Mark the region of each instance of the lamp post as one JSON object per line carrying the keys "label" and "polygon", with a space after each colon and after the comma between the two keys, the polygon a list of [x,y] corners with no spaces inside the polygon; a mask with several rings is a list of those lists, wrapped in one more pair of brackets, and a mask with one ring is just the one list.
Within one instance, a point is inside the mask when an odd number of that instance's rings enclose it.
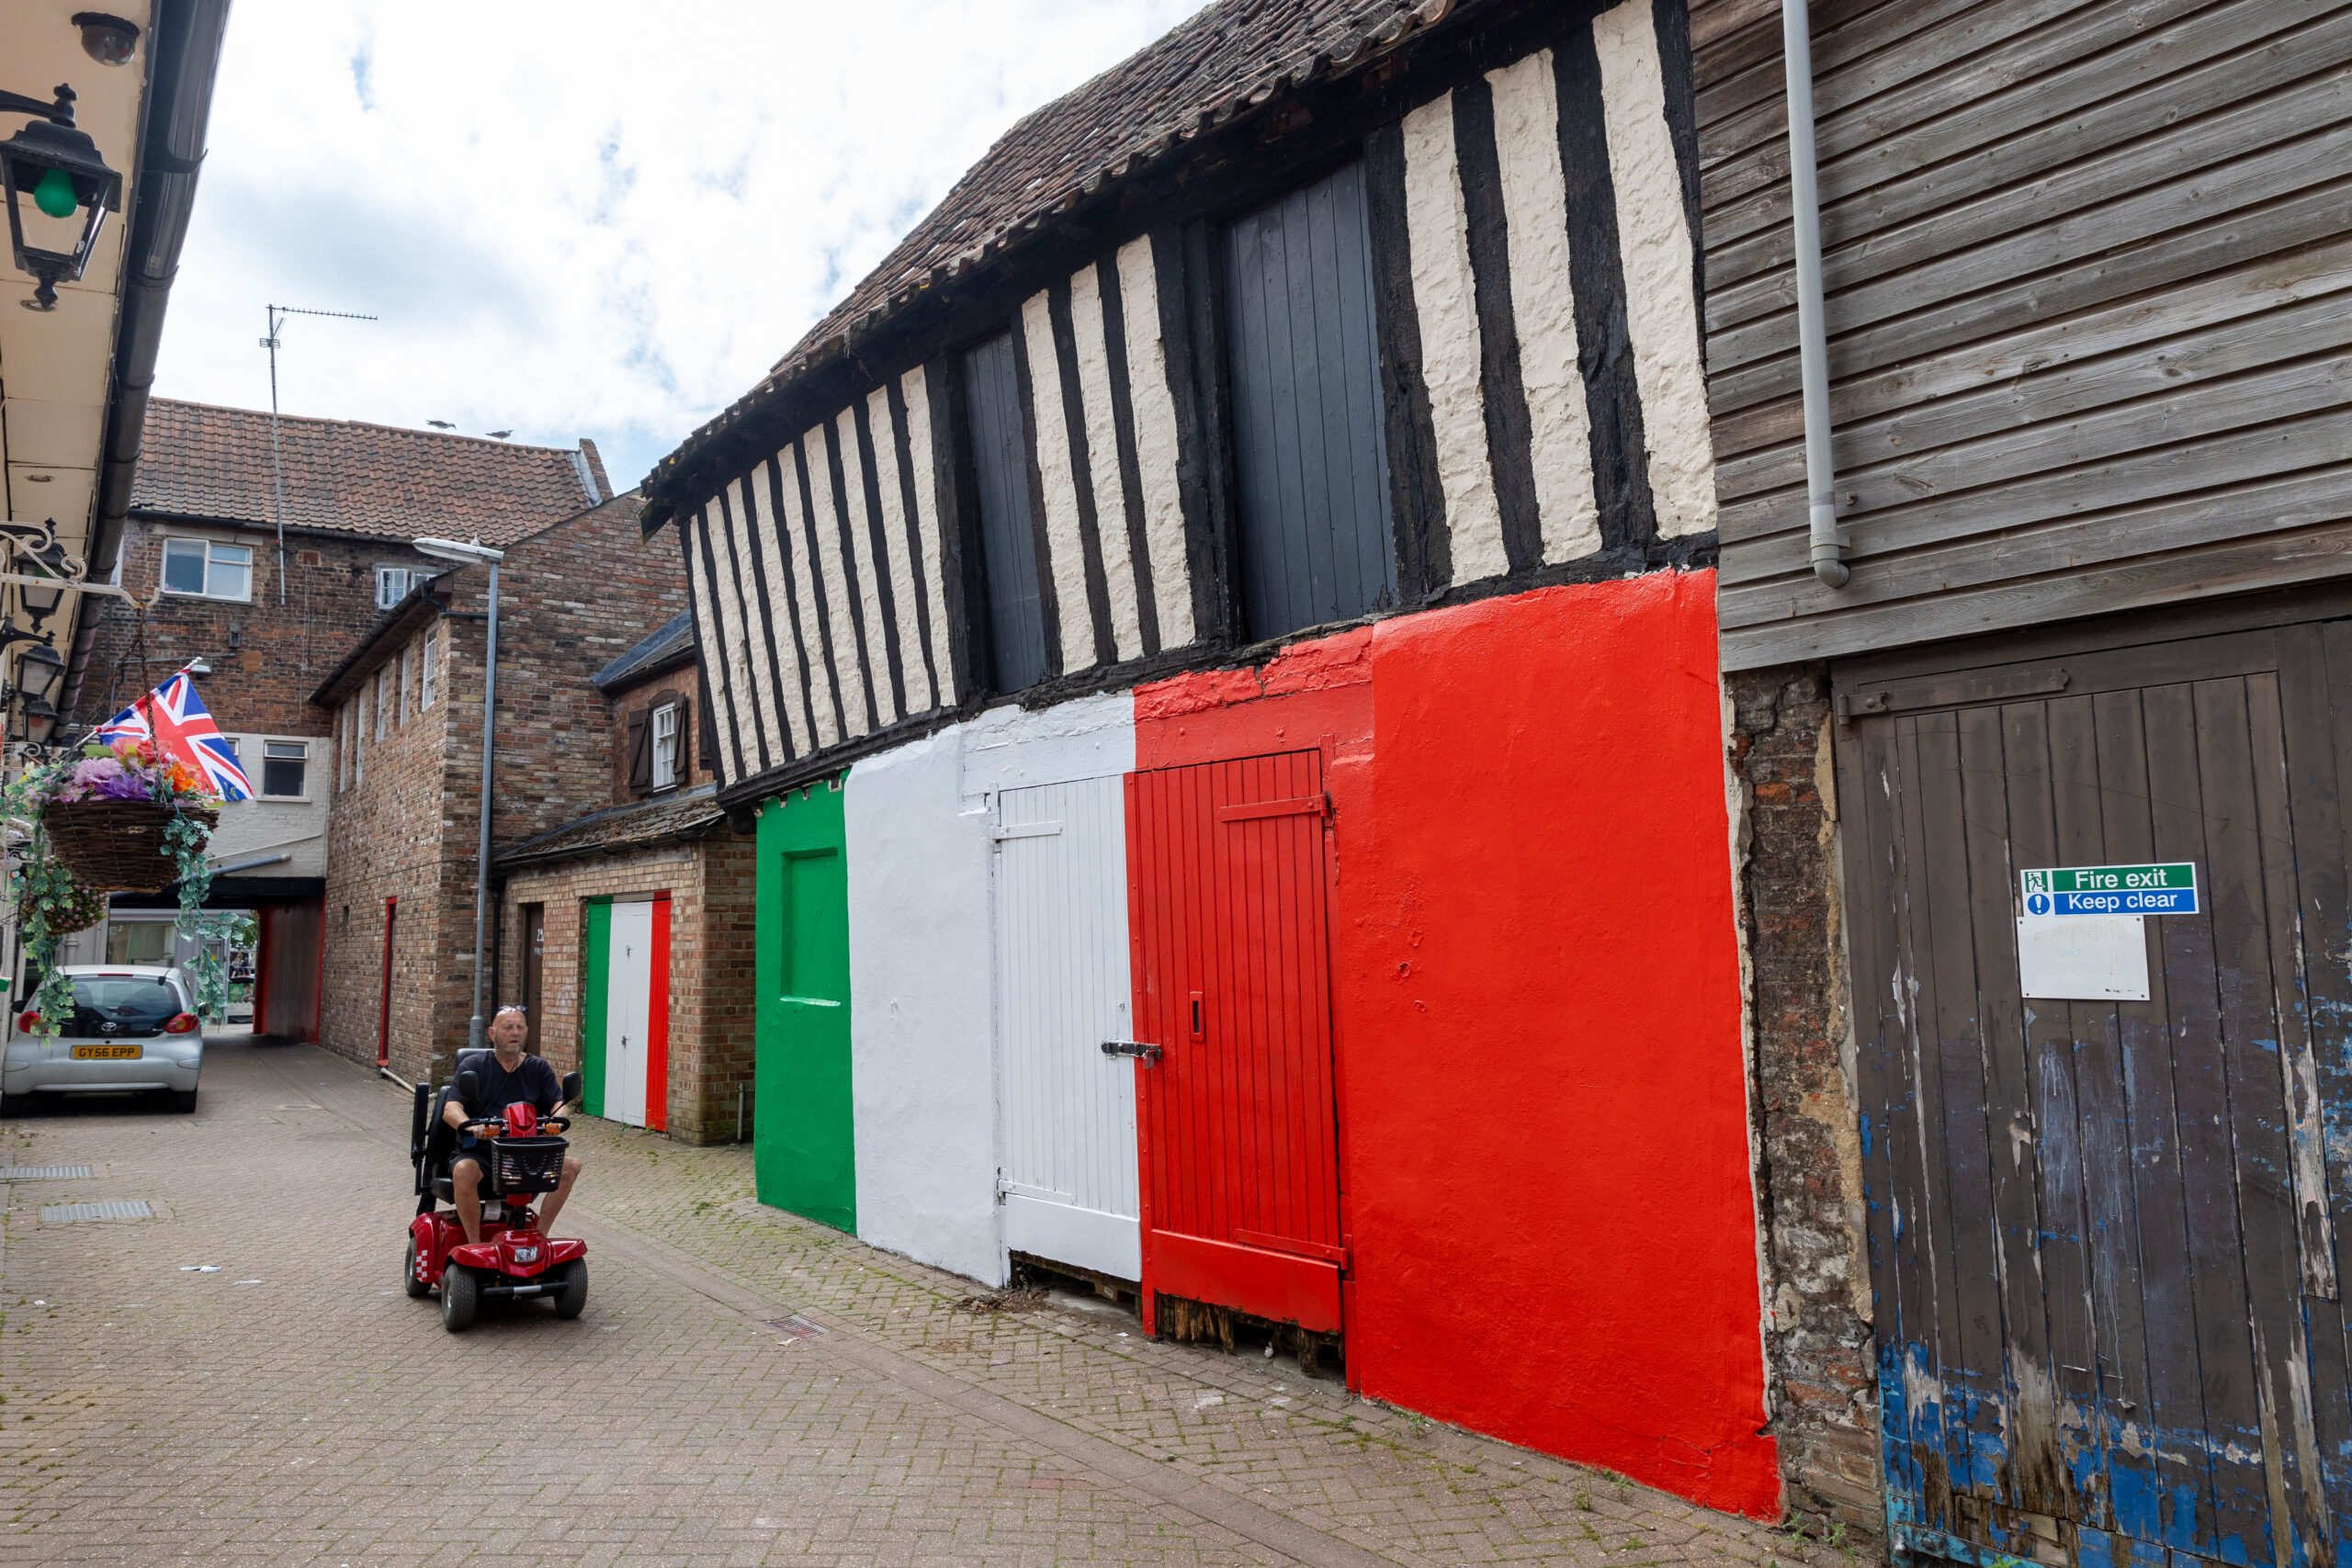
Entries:
{"label": "lamp post", "polygon": [[[74,90],[62,84],[51,102],[0,90],[0,112],[36,116],[0,146],[0,190],[4,190],[16,266],[39,280],[34,296],[22,304],[43,312],[56,308],[56,284],[82,278],[107,214],[120,206],[122,177],[104,162],[94,141],[74,124]],[[34,210],[24,210],[28,196]]]}
{"label": "lamp post", "polygon": [[423,536],[413,541],[415,549],[429,557],[459,564],[487,564],[489,569],[484,696],[483,700],[472,1007],[469,1036],[469,1049],[482,1048],[485,1036],[486,947],[488,929],[488,892],[492,836],[492,781],[493,761],[499,615],[499,567],[503,551],[476,543]]}

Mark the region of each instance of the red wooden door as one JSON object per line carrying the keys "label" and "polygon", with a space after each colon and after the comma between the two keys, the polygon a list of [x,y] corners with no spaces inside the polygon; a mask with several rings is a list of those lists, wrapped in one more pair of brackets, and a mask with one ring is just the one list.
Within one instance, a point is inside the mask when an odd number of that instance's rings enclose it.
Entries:
{"label": "red wooden door", "polygon": [[1346,1262],[1339,1180],[1328,961],[1327,802],[1319,752],[1300,752],[1129,774],[1126,781],[1134,1005],[1137,1039],[1162,1047],[1159,1058],[1136,1065],[1145,1313],[1148,1329],[1161,1292],[1329,1333],[1340,1329],[1340,1273]]}

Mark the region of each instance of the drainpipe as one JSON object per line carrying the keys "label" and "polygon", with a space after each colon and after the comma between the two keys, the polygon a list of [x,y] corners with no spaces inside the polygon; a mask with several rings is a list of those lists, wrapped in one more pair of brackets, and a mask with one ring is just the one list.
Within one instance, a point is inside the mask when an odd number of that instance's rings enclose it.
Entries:
{"label": "drainpipe", "polygon": [[1826,356],[1808,0],[1782,0],[1784,51],[1806,473],[1809,507],[1809,558],[1817,579],[1830,588],[1845,587],[1851,574],[1845,563],[1846,543],[1837,514]]}

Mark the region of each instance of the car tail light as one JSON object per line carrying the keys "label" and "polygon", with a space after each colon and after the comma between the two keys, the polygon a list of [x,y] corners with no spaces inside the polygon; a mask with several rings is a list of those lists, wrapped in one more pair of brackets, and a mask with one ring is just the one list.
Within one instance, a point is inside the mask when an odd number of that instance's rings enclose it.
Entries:
{"label": "car tail light", "polygon": [[38,1032],[40,1027],[40,1014],[38,1009],[27,1010],[20,1014],[17,1021],[17,1027],[20,1032],[28,1034]]}
{"label": "car tail light", "polygon": [[181,1012],[167,1020],[163,1025],[163,1032],[169,1034],[184,1034],[196,1032],[199,1026],[199,1021],[197,1015],[187,1012]]}

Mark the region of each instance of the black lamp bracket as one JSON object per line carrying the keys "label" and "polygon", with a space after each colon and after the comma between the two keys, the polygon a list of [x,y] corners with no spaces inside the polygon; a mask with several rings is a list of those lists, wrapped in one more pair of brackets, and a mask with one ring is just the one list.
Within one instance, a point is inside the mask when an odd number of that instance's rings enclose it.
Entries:
{"label": "black lamp bracket", "polygon": [[77,96],[70,85],[61,84],[55,90],[54,102],[0,89],[0,113],[21,114],[43,118],[59,126],[70,129],[75,126],[75,106]]}

